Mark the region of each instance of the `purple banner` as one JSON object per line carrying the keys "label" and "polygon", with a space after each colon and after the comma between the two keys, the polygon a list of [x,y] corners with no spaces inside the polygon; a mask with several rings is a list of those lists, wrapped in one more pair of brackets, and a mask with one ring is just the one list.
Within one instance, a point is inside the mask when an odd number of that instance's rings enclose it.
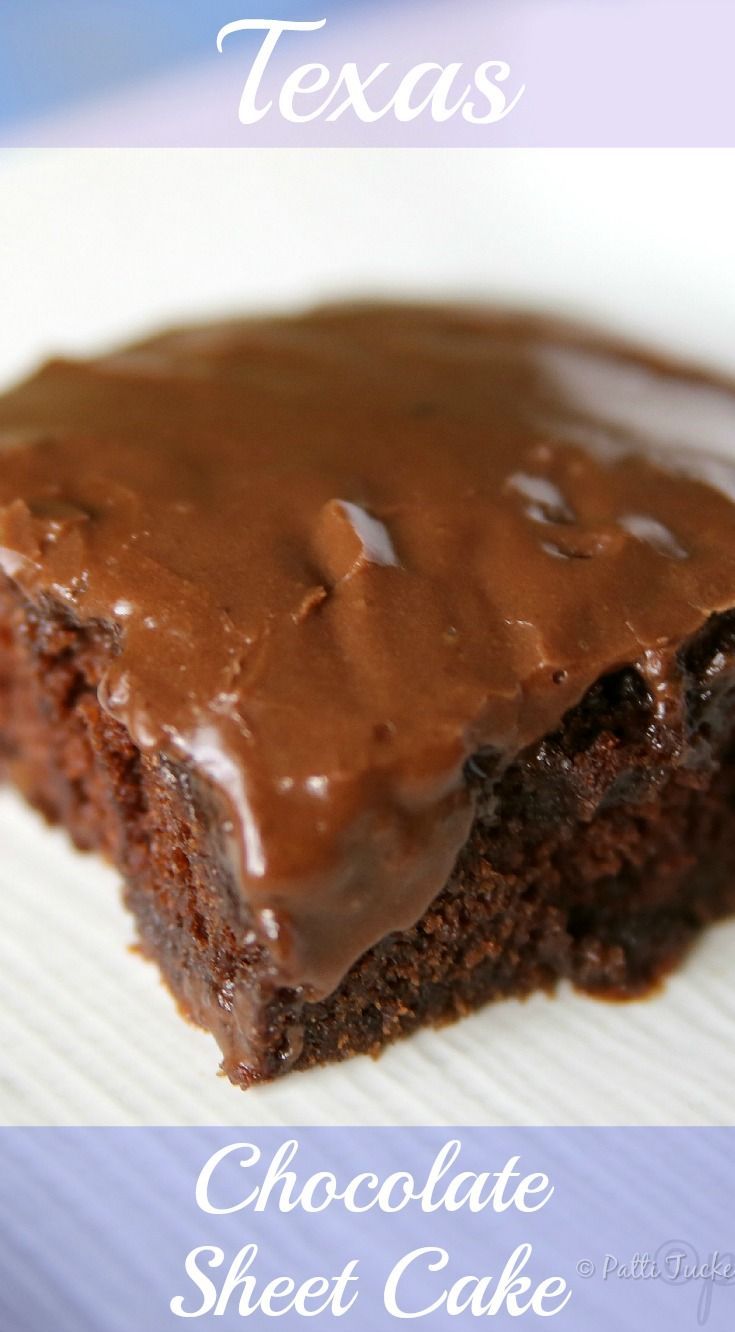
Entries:
{"label": "purple banner", "polygon": [[548,1325],[571,1332],[692,1332],[699,1326],[720,1332],[735,1325],[734,1130],[565,1129],[107,1130],[8,1129],[0,1131],[0,1327],[11,1332],[160,1332],[193,1323],[202,1327],[280,1326],[286,1329],[340,1325],[355,1332],[384,1332],[409,1322],[433,1332],[494,1318],[493,1326]]}
{"label": "purple banner", "polygon": [[[169,68],[139,57],[147,72],[126,71],[125,87],[99,88],[78,103],[15,119],[0,131],[4,145],[126,146],[731,146],[735,141],[735,84],[732,77],[735,19],[733,0],[458,0],[450,5],[439,0],[354,5],[325,0],[299,6],[216,0],[207,25],[199,8],[194,40],[180,44],[187,58]],[[42,44],[47,19],[15,25],[14,62],[31,62]],[[103,23],[88,24],[80,35],[90,65],[106,49]],[[130,20],[140,28],[153,19],[158,5],[154,1]],[[176,49],[177,21],[168,7],[167,24]],[[29,20],[34,4],[23,6]]]}

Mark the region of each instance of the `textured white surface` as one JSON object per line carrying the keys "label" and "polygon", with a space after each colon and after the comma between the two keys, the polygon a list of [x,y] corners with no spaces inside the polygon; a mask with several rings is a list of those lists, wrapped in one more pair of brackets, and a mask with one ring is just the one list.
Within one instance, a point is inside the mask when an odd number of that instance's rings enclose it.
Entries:
{"label": "textured white surface", "polygon": [[[52,349],[87,349],[167,320],[233,309],[292,304],[353,291],[480,294],[566,307],[735,368],[735,312],[728,284],[735,267],[735,155],[711,153],[515,153],[389,154],[179,153],[7,154],[0,158],[0,380],[6,380]],[[119,904],[116,876],[92,858],[78,856],[6,792],[0,803],[0,1122],[29,1123],[728,1123],[735,1117],[735,1083],[731,1071],[735,1026],[735,924],[710,931],[663,993],[642,1004],[609,1007],[571,994],[495,1006],[441,1033],[427,1032],[390,1050],[376,1063],[363,1058],[242,1095],[217,1076],[214,1041],[183,1023],[153,969],[128,951],[132,929]]]}
{"label": "textured white surface", "polygon": [[183,1022],[153,968],[130,951],[131,925],[119,902],[117,877],[94,859],[70,851],[61,833],[48,831],[9,794],[0,795],[0,1007],[2,1026],[0,1112],[5,1123],[293,1124],[358,1123],[727,1123],[735,1111],[735,1096],[728,1070],[735,1027],[735,924],[711,931],[662,994],[641,1004],[607,1005],[565,991],[556,998],[498,1004],[441,1032],[426,1032],[389,1050],[377,1061],[361,1058],[344,1065],[293,1076],[276,1085],[243,1093],[215,1075],[219,1056],[213,1039]]}

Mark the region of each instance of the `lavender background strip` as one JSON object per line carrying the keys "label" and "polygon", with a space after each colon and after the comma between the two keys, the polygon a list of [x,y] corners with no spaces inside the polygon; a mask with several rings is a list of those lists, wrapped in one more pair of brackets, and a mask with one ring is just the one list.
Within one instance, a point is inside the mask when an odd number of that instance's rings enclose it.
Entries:
{"label": "lavender background strip", "polygon": [[[519,1246],[532,1245],[526,1271],[535,1284],[553,1275],[565,1281],[571,1296],[557,1315],[494,1313],[491,1326],[547,1325],[571,1332],[691,1332],[704,1325],[716,1332],[735,1325],[735,1236],[731,1202],[735,1183],[735,1130],[617,1129],[345,1129],[7,1129],[0,1131],[0,1327],[17,1332],[159,1332],[192,1324],[203,1327],[271,1326],[272,1313],[238,1314],[238,1287],[224,1312],[191,1317],[205,1302],[205,1293],[184,1273],[187,1254],[203,1245],[220,1251],[221,1262],[200,1268],[221,1294],[227,1268],[242,1246],[257,1243],[256,1294],[273,1276],[334,1277],[352,1262],[356,1279],[344,1289],[358,1292],[354,1305],[337,1319],[331,1310],[308,1318],[292,1311],[276,1318],[277,1327],[340,1326],[356,1332],[385,1332],[406,1322],[385,1308],[386,1282],[399,1261],[419,1247],[433,1250],[408,1266],[396,1289],[400,1309],[414,1313],[437,1303],[435,1311],[409,1321],[430,1331],[478,1324],[471,1311],[450,1315],[441,1293],[465,1275],[492,1275],[491,1294],[509,1257]],[[251,1206],[228,1215],[210,1215],[198,1208],[194,1190],[202,1167],[219,1149],[244,1144],[220,1160],[206,1194],[212,1207],[232,1206],[263,1184],[271,1158],[291,1140],[299,1144],[289,1166],[300,1190],[315,1172],[332,1171],[341,1188],[363,1171],[384,1179],[393,1172],[409,1172],[419,1193],[438,1154],[454,1139],[458,1154],[432,1193],[433,1211],[415,1201],[391,1213],[376,1208],[356,1214],[338,1200],[320,1211],[279,1210],[280,1185],[274,1185],[262,1212]],[[536,1212],[448,1209],[446,1187],[462,1172],[495,1172],[515,1157],[518,1176],[543,1172],[554,1193]],[[428,1270],[438,1248],[447,1254],[444,1269]],[[406,1180],[393,1184],[392,1202],[400,1201]],[[169,1305],[178,1298],[188,1317],[174,1316]],[[317,1181],[315,1203],[324,1201],[326,1184]],[[239,1162],[257,1153],[261,1158],[243,1170]],[[545,1198],[542,1188],[528,1202]]]}
{"label": "lavender background strip", "polygon": [[[10,0],[4,17],[0,13],[0,50],[29,95],[15,95],[3,116],[0,94],[0,143],[7,145],[142,146],[732,146],[735,141],[735,90],[731,70],[735,36],[735,9],[730,0],[455,0],[408,0],[401,5],[350,0],[285,0],[254,5],[254,0],[216,0],[204,7],[182,0],[176,13],[168,0],[128,5],[128,26],[107,28],[109,4],[102,0],[93,22],[82,0],[64,6],[69,41],[55,40],[44,0],[33,22],[34,0],[23,0],[24,21],[18,20],[18,0]],[[510,101],[525,87],[513,109],[497,123],[470,124],[461,109],[439,124],[426,112],[403,124],[391,113],[365,124],[351,109],[329,124],[325,114],[306,123],[290,124],[278,110],[278,97],[284,78],[302,62],[320,62],[330,68],[325,97],[345,62],[355,62],[364,78],[381,61],[390,66],[366,92],[376,108],[388,103],[402,76],[422,62],[461,63],[455,89],[459,94],[483,61],[504,61],[511,69],[502,86]],[[226,23],[255,17],[327,20],[320,32],[287,34],[280,39],[262,84],[261,106],[276,98],[273,110],[255,124],[240,124],[237,112],[242,88],[262,37],[252,33],[230,33],[216,54],[217,34]],[[75,77],[64,79],[59,67],[74,51]],[[49,89],[46,114],[32,90],[45,83]],[[320,104],[321,94],[301,101],[303,112]],[[128,64],[118,53],[130,50]]]}

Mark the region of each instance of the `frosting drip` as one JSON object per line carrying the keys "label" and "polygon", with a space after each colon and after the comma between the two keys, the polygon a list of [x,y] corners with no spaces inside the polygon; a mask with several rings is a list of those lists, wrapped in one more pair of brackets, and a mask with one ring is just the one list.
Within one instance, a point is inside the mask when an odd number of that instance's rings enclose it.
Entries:
{"label": "frosting drip", "polygon": [[473,798],[464,776],[467,759],[485,746],[508,758],[552,728],[601,674],[636,661],[664,698],[665,684],[650,666],[714,612],[735,605],[735,467],[710,456],[735,443],[735,392],[727,383],[547,321],[466,309],[346,305],[297,318],[242,321],[161,335],[124,352],[84,362],[55,360],[0,400],[0,568],[31,597],[50,596],[79,621],[109,624],[117,646],[99,690],[101,704],[127,727],[138,746],[189,764],[220,791],[230,819],[244,924],[254,924],[274,959],[274,983],[302,986],[311,998],[329,993],[360,954],[386,934],[413,924],[446,881],[472,822]]}

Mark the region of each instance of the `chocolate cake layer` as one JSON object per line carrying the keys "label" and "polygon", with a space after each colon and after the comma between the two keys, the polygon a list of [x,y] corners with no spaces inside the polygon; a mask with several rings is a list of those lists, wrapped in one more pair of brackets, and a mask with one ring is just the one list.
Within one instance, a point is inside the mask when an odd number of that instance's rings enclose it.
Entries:
{"label": "chocolate cake layer", "polygon": [[217,1034],[231,1078],[244,1083],[381,1044],[425,1021],[446,1019],[497,994],[525,992],[563,976],[605,993],[637,993],[671,965],[703,922],[734,909],[735,843],[732,792],[735,468],[716,457],[735,442],[735,390],[725,382],[551,322],[461,309],[347,306],[298,318],[246,321],[172,333],[92,362],[55,361],[0,400],[0,765],[37,806],[120,864],[145,949],[156,958],[185,1011]]}

